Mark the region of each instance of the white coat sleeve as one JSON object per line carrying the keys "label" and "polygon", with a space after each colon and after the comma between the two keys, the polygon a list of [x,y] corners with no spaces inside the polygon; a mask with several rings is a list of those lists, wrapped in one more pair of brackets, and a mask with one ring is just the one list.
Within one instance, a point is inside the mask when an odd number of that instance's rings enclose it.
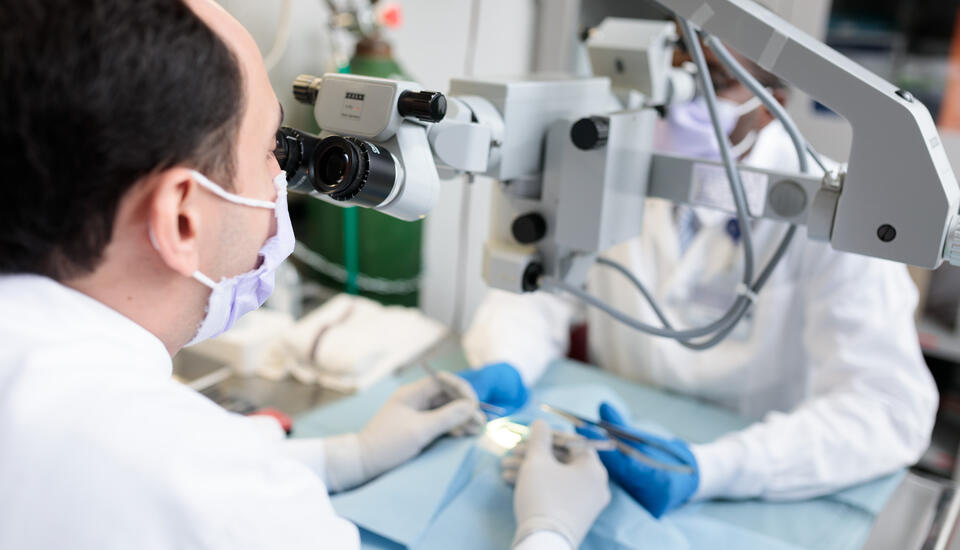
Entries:
{"label": "white coat sleeve", "polygon": [[573,550],[570,545],[564,537],[552,531],[538,531],[528,536],[514,546],[514,550]]}
{"label": "white coat sleeve", "polygon": [[332,548],[347,550],[360,550],[359,530],[350,522],[339,516],[333,508],[323,481],[298,462],[284,457],[282,453],[261,448],[253,451],[246,457],[222,456],[215,462],[198,464],[191,485],[169,484],[165,490],[170,492],[171,510],[180,510],[183,515],[181,524],[174,528],[182,533],[183,540],[195,540],[197,547],[234,549],[275,548],[305,549]]}
{"label": "white coat sleeve", "polygon": [[[171,381],[162,386],[127,387],[100,410],[89,405],[85,422],[57,444],[73,449],[70,459],[71,468],[63,473],[84,497],[84,517],[77,522],[117,521],[110,536],[116,540],[137,539],[151,542],[152,547],[226,549],[235,550],[273,548],[313,550],[319,548],[354,550],[360,547],[358,528],[335,512],[322,479],[284,452],[281,439],[250,419],[227,413],[206,399]],[[137,545],[103,543],[100,548],[133,547]]]}
{"label": "white coat sleeve", "polygon": [[904,267],[889,262],[835,252],[824,247],[808,255],[801,284],[806,300],[804,333],[795,336],[803,339],[811,365],[810,398],[790,413],[775,412],[749,428],[693,449],[701,470],[701,484],[694,499],[715,497],[785,499],[814,497],[886,474],[916,462],[928,445],[938,403],[938,392],[920,351],[913,316],[918,294]]}
{"label": "white coat sleeve", "polygon": [[[281,444],[284,454],[306,466],[322,480],[331,493],[337,492],[341,489],[332,485],[327,472],[329,442],[333,441],[336,447],[336,441],[323,438],[296,438],[284,440]],[[344,439],[353,434],[347,434],[338,438]]]}
{"label": "white coat sleeve", "polygon": [[494,363],[505,362],[517,368],[528,387],[537,381],[552,361],[564,356],[568,348],[570,324],[577,310],[572,303],[561,297],[542,292],[519,295],[493,289],[488,293],[478,310],[470,327],[463,337],[463,344],[468,362],[475,368]]}
{"label": "white coat sleeve", "polygon": [[349,488],[346,479],[353,480],[362,476],[362,468],[357,458],[359,452],[356,434],[349,433],[325,438],[303,438],[287,439],[282,427],[273,418],[262,416],[250,416],[245,418],[263,437],[279,445],[282,454],[297,461],[307,467],[320,479],[332,494]]}

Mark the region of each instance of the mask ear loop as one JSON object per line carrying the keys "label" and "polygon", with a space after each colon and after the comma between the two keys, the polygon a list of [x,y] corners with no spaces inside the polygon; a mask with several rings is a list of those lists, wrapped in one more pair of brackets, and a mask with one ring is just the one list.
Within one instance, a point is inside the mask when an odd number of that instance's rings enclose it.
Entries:
{"label": "mask ear loop", "polygon": [[[758,131],[752,130],[738,143],[733,145],[731,149],[731,155],[735,158],[739,159],[751,149],[755,144],[758,138]],[[739,122],[739,120],[763,106],[762,100],[756,96],[739,106],[734,110],[734,114]]]}
{"label": "mask ear loop", "polygon": [[233,203],[245,206],[269,209],[276,209],[276,201],[266,201],[244,197],[225,191],[222,187],[213,182],[199,172],[192,170],[190,172],[198,184],[223,199]]}
{"label": "mask ear loop", "polygon": [[[277,201],[266,201],[244,197],[228,192],[199,172],[194,170],[189,171],[198,184],[219,197],[232,203],[245,206],[275,210],[277,209]],[[197,270],[192,274],[192,278],[214,291],[218,284],[209,277]],[[280,186],[276,185],[278,191],[278,201],[285,197],[279,196],[281,192]],[[286,190],[284,185],[283,193],[285,194]],[[279,176],[275,178],[275,182],[278,180]]]}
{"label": "mask ear loop", "polygon": [[218,284],[198,270],[197,270],[192,273],[192,278],[196,280],[205,286],[211,289],[211,290],[215,290]]}
{"label": "mask ear loop", "polygon": [[[192,273],[191,277],[212,290],[216,288],[216,283],[198,270]],[[157,239],[152,227],[148,228],[148,237],[150,242],[154,249],[158,252],[160,251]]]}
{"label": "mask ear loop", "polygon": [[753,98],[742,104],[738,105],[734,112],[738,120],[744,116],[763,106],[762,100],[759,97],[755,96]]}
{"label": "mask ear loop", "polygon": [[755,130],[751,130],[740,142],[732,146],[731,151],[731,155],[735,158],[739,159],[745,154],[755,145],[758,139],[758,132]]}
{"label": "mask ear loop", "polygon": [[[265,201],[243,197],[226,191],[221,187],[214,183],[199,172],[192,170],[190,172],[199,185],[227,201],[246,206],[271,209],[276,209],[277,202],[273,201]],[[283,196],[278,196],[278,200],[285,198],[287,187],[287,183],[285,178],[282,180],[284,185],[279,185],[280,177],[284,174],[281,172],[274,180],[278,193],[282,193]],[[160,251],[158,241],[152,227],[148,228],[148,237],[152,246],[156,251]],[[208,277],[204,276],[205,281],[201,280],[202,283],[212,288],[216,285]]]}

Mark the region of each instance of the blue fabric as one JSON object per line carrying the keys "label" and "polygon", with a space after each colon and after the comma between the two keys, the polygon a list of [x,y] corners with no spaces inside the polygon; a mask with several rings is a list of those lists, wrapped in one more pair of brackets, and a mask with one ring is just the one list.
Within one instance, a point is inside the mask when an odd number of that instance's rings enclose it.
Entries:
{"label": "blue fabric", "polygon": [[351,491],[332,495],[331,500],[337,513],[351,520],[368,531],[384,536],[405,546],[413,546],[419,539],[438,511],[446,505],[463,487],[469,479],[467,475],[472,468],[472,461],[475,455],[473,438],[445,438],[438,441],[417,458]]}
{"label": "blue fabric", "polygon": [[907,473],[905,469],[876,480],[854,486],[830,495],[830,499],[853,507],[862,509],[875,516],[881,512],[888,498],[902,482]]}
{"label": "blue fabric", "polygon": [[[605,402],[600,405],[599,412],[600,419],[642,436],[660,447],[638,443],[627,443],[648,457],[662,463],[692,467],[692,473],[675,472],[651,466],[618,450],[602,451],[599,455],[611,479],[622,487],[657,519],[689,501],[699,485],[699,472],[696,460],[688,445],[681,440],[673,438],[662,438],[630,428],[629,424],[613,405]],[[582,428],[577,431],[588,438],[601,439],[606,437],[589,428]],[[668,448],[671,452],[663,451]]]}
{"label": "blue fabric", "polygon": [[[695,549],[714,549],[720,547],[738,550],[799,550],[799,548],[823,548],[819,546],[815,547],[800,546],[792,544],[773,536],[769,536],[752,530],[742,528],[737,525],[713,519],[698,513],[695,509],[689,508],[671,515],[669,520],[678,531],[682,532],[685,539],[686,548]],[[848,546],[845,548],[859,548],[859,546]]]}
{"label": "blue fabric", "polygon": [[[616,484],[611,485],[612,500],[587,536],[583,548],[690,550],[724,547],[748,550],[850,550],[862,548],[875,518],[904,475],[900,473],[821,498],[799,502],[721,501],[685,505],[657,520]],[[498,458],[476,447],[466,451],[456,443],[468,440],[443,440],[429,449],[427,455],[377,479],[384,491],[379,494],[366,485],[354,500],[353,520],[364,525],[387,521],[379,516],[392,516],[393,526],[405,531],[408,548],[500,549],[509,547],[515,527],[512,509],[512,489],[500,481]],[[707,442],[727,432],[747,427],[752,421],[691,399],[626,381],[610,373],[567,361],[554,364],[531,392],[530,402],[510,418],[526,424],[539,416],[548,419],[553,426],[569,430],[570,425],[552,415],[543,415],[536,409],[542,401],[592,419],[600,401],[609,401],[631,419],[630,425],[665,438],[676,436],[691,442]],[[296,419],[294,436],[321,436],[356,430],[363,426],[398,385],[422,376],[421,372],[409,372],[397,378],[392,377],[360,395],[352,396]],[[404,546],[386,533],[361,528],[363,547],[393,550]],[[461,354],[433,364],[456,373],[467,365]],[[443,469],[443,475],[420,476],[416,464],[426,461],[432,471]],[[415,506],[403,493],[423,496]],[[419,536],[407,523],[421,522]],[[333,504],[340,512],[342,499],[335,495]]]}
{"label": "blue fabric", "polygon": [[697,517],[711,520],[752,535],[775,539],[799,548],[822,550],[849,550],[862,548],[869,534],[875,516],[867,511],[838,502],[829,497],[819,499],[785,502],[746,501],[738,502],[715,501],[689,507]]}
{"label": "blue fabric", "polygon": [[[360,526],[365,548],[390,548],[390,544],[409,546],[416,542],[439,509],[446,504],[467,482],[468,466],[474,455],[472,438],[444,438],[429,446],[419,457],[351,491],[330,495],[335,511]],[[425,376],[422,371],[412,370],[384,380],[360,394],[350,396],[310,412],[296,419],[292,437],[321,437],[359,431],[399,386]],[[389,510],[371,503],[390,502]]]}
{"label": "blue fabric", "polygon": [[[420,550],[444,550],[455,546],[450,541],[456,541],[455,547],[459,550],[485,550],[509,548],[516,528],[513,512],[513,490],[499,478],[499,470],[496,457],[488,454],[481,468],[477,469],[472,479],[459,496],[440,512],[415,549]],[[583,550],[633,549],[640,550],[686,548],[684,534],[671,524],[658,521],[648,514],[625,492],[613,486],[611,502],[598,519],[581,546]]]}
{"label": "blue fabric", "polygon": [[[672,550],[715,549],[721,542],[725,547],[740,550],[798,550],[802,548],[780,540],[686,510],[672,514],[661,520],[654,518],[620,487],[613,485],[611,489],[611,502],[596,521],[581,546],[581,550]],[[419,543],[412,548],[416,550],[444,550],[455,546],[450,541],[456,541],[455,547],[459,550],[487,550],[509,548],[516,525],[512,510],[513,490],[499,479],[496,464],[496,458],[489,455],[458,497],[439,513]]]}
{"label": "blue fabric", "polygon": [[509,415],[524,406],[527,402],[529,394],[518,371],[511,365],[507,363],[490,364],[480,369],[466,369],[458,373],[463,378],[470,383],[480,401],[503,409]]}

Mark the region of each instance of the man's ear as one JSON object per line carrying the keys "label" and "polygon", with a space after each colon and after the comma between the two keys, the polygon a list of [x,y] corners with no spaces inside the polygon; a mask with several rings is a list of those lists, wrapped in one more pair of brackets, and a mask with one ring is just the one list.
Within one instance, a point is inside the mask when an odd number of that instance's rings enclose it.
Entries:
{"label": "man's ear", "polygon": [[200,256],[198,236],[202,222],[202,217],[197,196],[200,190],[188,169],[176,167],[161,172],[153,177],[153,191],[148,200],[148,225],[151,241],[162,259],[172,270],[189,277],[198,269]]}

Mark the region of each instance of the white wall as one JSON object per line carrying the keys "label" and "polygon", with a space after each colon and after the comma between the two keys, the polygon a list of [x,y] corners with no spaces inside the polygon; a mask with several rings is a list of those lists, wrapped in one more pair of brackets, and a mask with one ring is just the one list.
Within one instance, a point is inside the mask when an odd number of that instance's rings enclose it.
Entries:
{"label": "white wall", "polygon": [[[273,86],[284,107],[287,125],[307,127],[312,118],[310,107],[297,103],[292,96],[291,85],[294,78],[301,73],[323,74],[327,61],[327,36],[326,29],[327,13],[320,0],[292,0],[293,7],[291,35],[287,52],[270,76]],[[248,30],[257,42],[262,52],[266,53],[272,45],[280,18],[281,0],[266,2],[259,0],[218,0],[220,4],[234,15]]]}
{"label": "white wall", "polygon": [[[405,24],[387,34],[394,46],[395,56],[410,74],[426,88],[447,91],[450,78],[462,76],[471,65],[475,76],[527,74],[531,71],[535,37],[536,0],[401,0]],[[486,290],[482,280],[482,244],[488,232],[491,182],[481,178],[474,184],[466,240],[466,265],[463,282],[458,286],[456,265],[461,239],[460,209],[465,187],[462,178],[443,182],[439,204],[427,221],[424,243],[424,281],[420,304],[428,314],[459,329],[469,320]],[[292,34],[288,50],[270,78],[287,114],[287,123],[292,126],[311,127],[311,112],[309,107],[295,103],[290,90],[290,83],[300,73],[320,74],[328,67],[327,12],[320,0],[293,0]],[[279,1],[245,0],[219,0],[251,33],[264,53],[270,49],[279,19]],[[476,12],[476,46],[470,55],[467,44],[471,35],[472,17]],[[462,293],[464,302],[458,319],[454,319],[457,288]]]}

